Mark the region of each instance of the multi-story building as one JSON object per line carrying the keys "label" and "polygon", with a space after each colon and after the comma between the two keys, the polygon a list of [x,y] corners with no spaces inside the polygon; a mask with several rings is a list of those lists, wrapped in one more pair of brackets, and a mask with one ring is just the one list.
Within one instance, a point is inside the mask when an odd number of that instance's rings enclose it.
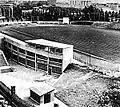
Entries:
{"label": "multi-story building", "polygon": [[24,66],[32,68],[36,70],[42,70],[46,71],[46,73],[50,74],[50,75],[54,73],[61,74],[62,74],[65,69],[72,60],[73,56],[73,46],[71,45],[64,44],[56,42],[46,40],[42,39],[31,40],[27,40],[24,42],[14,38],[10,37],[6,35],[4,39],[5,52],[6,56],[9,56],[9,58],[15,61],[20,64],[24,65]]}

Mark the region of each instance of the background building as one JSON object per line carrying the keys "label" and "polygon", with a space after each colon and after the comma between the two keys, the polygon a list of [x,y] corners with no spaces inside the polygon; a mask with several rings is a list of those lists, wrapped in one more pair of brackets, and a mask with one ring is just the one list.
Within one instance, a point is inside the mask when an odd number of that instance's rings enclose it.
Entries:
{"label": "background building", "polygon": [[56,2],[56,6],[64,7],[68,7],[81,8],[85,8],[83,7],[91,5],[91,0],[57,0]]}

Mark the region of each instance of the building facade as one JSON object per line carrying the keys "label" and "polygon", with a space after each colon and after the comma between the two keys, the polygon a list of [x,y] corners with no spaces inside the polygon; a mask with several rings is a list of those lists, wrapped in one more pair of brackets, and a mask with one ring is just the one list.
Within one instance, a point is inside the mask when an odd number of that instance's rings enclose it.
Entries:
{"label": "building facade", "polygon": [[9,19],[13,18],[13,4],[4,4],[0,6],[0,15],[5,17],[5,18]]}
{"label": "building facade", "polygon": [[62,74],[65,69],[72,60],[73,58],[73,46],[71,45],[64,44],[55,42],[42,39],[32,40],[28,40],[24,42],[8,36],[6,35],[4,39],[5,55],[9,57],[10,59],[15,61],[20,64],[25,65],[23,66],[29,67],[37,71],[37,70],[41,70],[46,71],[46,73],[50,75],[55,73],[56,74]]}
{"label": "building facade", "polygon": [[31,87],[30,90],[30,98],[34,101],[39,105],[41,106],[41,105],[45,106],[46,103],[47,105],[47,107],[49,106],[50,107],[54,107],[53,103],[54,101],[54,88],[46,85],[43,87],[41,86],[37,87],[39,86],[35,87]]}

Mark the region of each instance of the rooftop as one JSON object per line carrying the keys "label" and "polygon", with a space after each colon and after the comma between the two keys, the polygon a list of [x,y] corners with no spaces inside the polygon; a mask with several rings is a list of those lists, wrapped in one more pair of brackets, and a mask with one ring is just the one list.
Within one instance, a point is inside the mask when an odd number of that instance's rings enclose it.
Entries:
{"label": "rooftop", "polygon": [[54,90],[54,88],[50,86],[46,85],[48,84],[42,83],[42,85],[35,87],[31,87],[30,90],[34,91],[36,93],[40,96],[44,95],[45,94]]}
{"label": "rooftop", "polygon": [[40,44],[41,45],[53,47],[62,48],[67,48],[73,45],[69,45],[61,43],[51,41],[42,39],[37,39],[35,40],[28,40],[25,42],[36,44]]}

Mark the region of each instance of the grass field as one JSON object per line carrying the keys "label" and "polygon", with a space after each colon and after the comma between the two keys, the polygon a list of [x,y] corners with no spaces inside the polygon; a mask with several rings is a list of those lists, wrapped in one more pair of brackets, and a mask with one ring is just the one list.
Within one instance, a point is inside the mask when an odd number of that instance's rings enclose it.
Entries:
{"label": "grass field", "polygon": [[100,57],[120,63],[120,33],[119,31],[111,30],[100,29],[92,28],[91,26],[87,26],[69,25],[48,25],[39,26],[18,26],[7,27],[3,29],[4,33],[8,34],[13,37],[14,37],[23,41],[31,39],[45,39],[58,42],[63,43],[74,45],[74,49],[88,53],[90,53],[96,56]]}

